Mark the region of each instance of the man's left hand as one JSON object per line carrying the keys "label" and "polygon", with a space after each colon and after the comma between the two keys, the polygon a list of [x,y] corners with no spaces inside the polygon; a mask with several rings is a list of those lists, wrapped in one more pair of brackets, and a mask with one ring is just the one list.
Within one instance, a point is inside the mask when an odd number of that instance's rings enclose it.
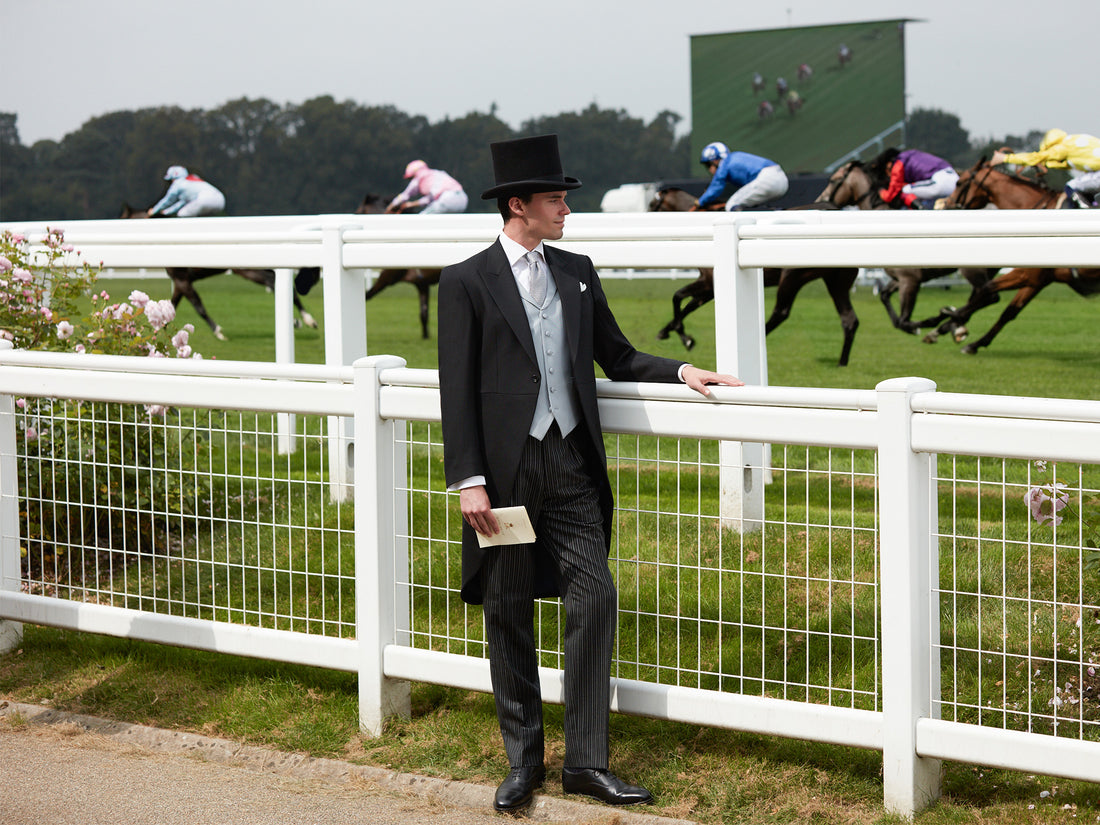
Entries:
{"label": "man's left hand", "polygon": [[744,386],[744,382],[734,376],[703,370],[689,365],[683,369],[682,377],[685,384],[695,391],[704,396],[710,396],[708,385],[722,385],[735,387]]}

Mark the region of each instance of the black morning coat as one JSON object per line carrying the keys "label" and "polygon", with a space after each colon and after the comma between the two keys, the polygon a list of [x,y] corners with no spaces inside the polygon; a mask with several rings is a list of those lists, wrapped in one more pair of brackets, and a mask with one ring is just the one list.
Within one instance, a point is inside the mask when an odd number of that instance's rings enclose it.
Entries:
{"label": "black morning coat", "polygon": [[[477,475],[483,475],[492,507],[508,504],[523,446],[535,411],[541,378],[529,324],[520,293],[500,241],[468,259],[442,270],[438,299],[438,345],[445,474],[448,486]],[[609,307],[590,258],[544,245],[545,257],[560,296],[574,382],[584,426],[594,448],[592,474],[599,489],[606,545],[610,548],[613,504],[597,404],[595,362],[611,380],[674,383],[682,362],[636,351],[621,331]],[[480,571],[487,551],[479,548],[474,529],[463,523],[461,598],[471,604],[483,603]],[[537,597],[560,596],[555,567],[545,554],[538,554],[539,564],[535,585]]]}

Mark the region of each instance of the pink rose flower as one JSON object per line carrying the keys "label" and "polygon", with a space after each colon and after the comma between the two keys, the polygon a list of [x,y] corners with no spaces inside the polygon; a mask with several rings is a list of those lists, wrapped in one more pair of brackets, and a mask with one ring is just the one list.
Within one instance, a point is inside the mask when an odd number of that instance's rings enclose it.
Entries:
{"label": "pink rose flower", "polygon": [[1060,525],[1064,517],[1058,514],[1068,503],[1069,495],[1064,489],[1066,485],[1059,483],[1038,487],[1032,487],[1026,493],[1024,499],[1037,523],[1042,525],[1049,521],[1053,522],[1054,526]]}
{"label": "pink rose flower", "polygon": [[159,301],[150,301],[145,308],[145,313],[146,317],[155,330],[160,330],[174,319],[175,313],[175,308],[169,299],[164,299]]}

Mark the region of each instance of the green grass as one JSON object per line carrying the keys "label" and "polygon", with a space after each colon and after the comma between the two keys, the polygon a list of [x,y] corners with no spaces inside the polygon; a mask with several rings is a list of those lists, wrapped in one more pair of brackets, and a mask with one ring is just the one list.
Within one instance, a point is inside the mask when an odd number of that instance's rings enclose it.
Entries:
{"label": "green grass", "polygon": [[[0,695],[143,724],[173,727],[411,771],[496,784],[505,765],[490,697],[426,684],[413,685],[413,719],[394,721],[381,739],[364,739],[356,729],[356,685],[352,675],[28,626],[21,651],[0,658]],[[854,296],[862,322],[849,368],[835,367],[840,341],[839,323],[825,293],[814,284],[797,299],[792,318],[768,338],[770,379],[773,384],[870,388],[883,379],[903,375],[926,375],[945,390],[1093,398],[1097,385],[1091,349],[1094,306],[1056,285],[1046,292],[986,352],[966,357],[947,341],[931,347],[892,329],[877,300],[866,289]],[[612,765],[622,774],[647,784],[658,794],[657,813],[708,822],[882,822],[881,754],[645,719],[614,716]],[[637,580],[638,598],[649,604],[674,592],[687,615],[680,623],[646,618],[624,621],[619,638],[657,637],[666,632],[705,642],[681,664],[736,674],[738,656],[749,662],[744,671],[779,678],[766,664],[802,671],[828,668],[826,650],[845,670],[815,677],[813,684],[866,683],[875,666],[873,643],[857,641],[874,630],[874,594],[866,587],[832,603],[835,610],[814,610],[806,639],[789,647],[790,658],[769,662],[769,652],[796,639],[766,636],[755,649],[713,651],[703,621],[719,609],[692,569],[669,567],[658,590],[651,581]],[[921,822],[1054,822],[1068,817],[1063,804],[1077,805],[1080,819],[1095,819],[1100,807],[1100,787],[952,764],[945,766],[945,797]],[[830,572],[833,578],[857,579],[860,573],[826,557],[830,530],[794,532],[776,528],[762,538],[773,548],[792,547],[790,555],[747,545],[744,559],[719,559],[715,543],[686,544],[701,566],[737,570],[725,578],[722,620],[735,621],[741,607],[757,614],[791,595],[812,600],[819,595],[793,577]],[[270,359],[272,296],[238,279],[223,276],[202,283],[203,300],[231,338],[226,343],[197,328],[192,345],[206,357]],[[419,338],[415,290],[400,284],[367,305],[369,351],[402,355],[415,367],[435,368],[435,341]],[[668,319],[674,282],[608,282],[609,297],[625,331],[640,347],[677,358],[683,351],[678,341],[655,342],[654,334]],[[996,594],[1006,572],[995,553],[977,554],[983,541],[999,541],[982,522],[978,496],[964,497],[956,518],[976,539],[949,574],[970,593]],[[810,523],[823,523],[838,494],[807,486],[803,470],[819,468],[830,457],[818,451],[793,452],[777,480]],[[998,638],[1005,630],[1027,640],[1029,617],[978,612],[980,597],[957,600],[948,615],[959,638],[973,638],[983,620],[982,639]],[[713,307],[704,308],[687,321],[699,344],[691,357],[701,366],[713,366]],[[1012,582],[1029,575],[1038,591],[1048,592],[1056,571],[1051,560],[1035,559],[1035,570],[1007,569]],[[548,706],[548,760],[552,768],[562,762],[561,708]],[[857,487],[843,493],[839,512],[869,518],[871,490]],[[319,362],[323,357],[323,332],[300,330],[297,360]],[[964,300],[964,290],[925,290],[923,311]],[[699,525],[664,518],[652,524],[673,542],[679,530],[694,540]],[[1007,649],[982,674],[987,683],[959,686],[965,691],[991,690],[997,671],[1017,651]],[[660,479],[662,496],[678,484],[693,491],[694,480],[665,472]],[[651,509],[656,503],[652,482],[627,492]],[[1045,616],[1030,632],[1032,638],[1050,637],[1057,617]],[[767,588],[767,574],[787,571],[791,590]],[[760,694],[767,686],[747,680],[722,687]],[[168,296],[166,281],[138,285],[156,298]],[[868,540],[852,563],[863,570],[873,556]],[[117,299],[126,296],[133,284],[102,283]],[[440,585],[454,572],[437,562],[431,570]],[[306,304],[320,318],[320,294],[310,294]],[[977,463],[960,465],[957,474],[976,478]],[[291,464],[287,477],[309,475],[310,468]],[[1007,480],[1020,482],[1024,468],[1010,465]],[[456,600],[449,600],[452,618],[465,615]],[[1077,588],[1059,569],[1059,587]],[[193,320],[190,308],[183,306],[178,320]],[[650,665],[639,664],[639,674],[651,678]],[[433,520],[441,518],[438,502],[431,502]],[[828,627],[838,638],[820,642]]]}
{"label": "green grass", "polygon": [[[1094,333],[1099,306],[1057,283],[1047,288],[998,337],[990,347],[970,357],[948,339],[932,345],[893,329],[877,297],[866,287],[856,291],[852,300],[860,319],[849,367],[836,368],[842,337],[839,321],[820,281],[806,287],[794,303],[790,319],[766,338],[770,385],[870,389],[883,379],[917,375],[934,380],[941,391],[1022,395],[1034,397],[1100,398],[1100,345]],[[238,278],[223,275],[199,283],[205,305],[230,338],[219,342],[185,301],[178,310],[178,322],[195,324],[192,346],[206,357],[252,360],[274,360],[273,296]],[[714,368],[714,304],[709,304],[688,317],[686,326],[699,342],[689,354],[676,338],[658,342],[656,332],[672,317],[671,295],[685,280],[606,281],[606,292],[623,330],[639,348],[662,356],[688,359],[705,368]],[[420,338],[416,290],[400,283],[366,304],[369,354],[399,354],[412,368],[437,368],[434,291],[429,341]],[[321,286],[303,299],[323,327],[296,330],[296,360],[303,363],[324,363],[324,342]],[[970,288],[924,286],[913,317],[927,316],[945,305],[963,305]],[[136,287],[156,298],[170,297],[170,283],[163,281],[104,281],[100,284],[119,300]],[[973,339],[987,331],[1011,296],[1007,294],[1000,303],[978,313],[972,322]],[[774,304],[774,290],[765,290],[765,314]]]}

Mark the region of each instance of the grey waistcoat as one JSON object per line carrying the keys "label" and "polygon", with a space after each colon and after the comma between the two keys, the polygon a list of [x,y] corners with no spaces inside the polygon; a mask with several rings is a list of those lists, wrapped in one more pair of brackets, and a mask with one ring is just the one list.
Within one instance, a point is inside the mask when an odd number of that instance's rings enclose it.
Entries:
{"label": "grey waistcoat", "polygon": [[542,378],[536,410],[528,433],[541,441],[555,419],[563,436],[572,431],[580,420],[580,408],[576,398],[560,298],[553,275],[548,268],[547,293],[542,307],[537,307],[527,291],[521,285],[520,290],[532,335],[539,368]]}

